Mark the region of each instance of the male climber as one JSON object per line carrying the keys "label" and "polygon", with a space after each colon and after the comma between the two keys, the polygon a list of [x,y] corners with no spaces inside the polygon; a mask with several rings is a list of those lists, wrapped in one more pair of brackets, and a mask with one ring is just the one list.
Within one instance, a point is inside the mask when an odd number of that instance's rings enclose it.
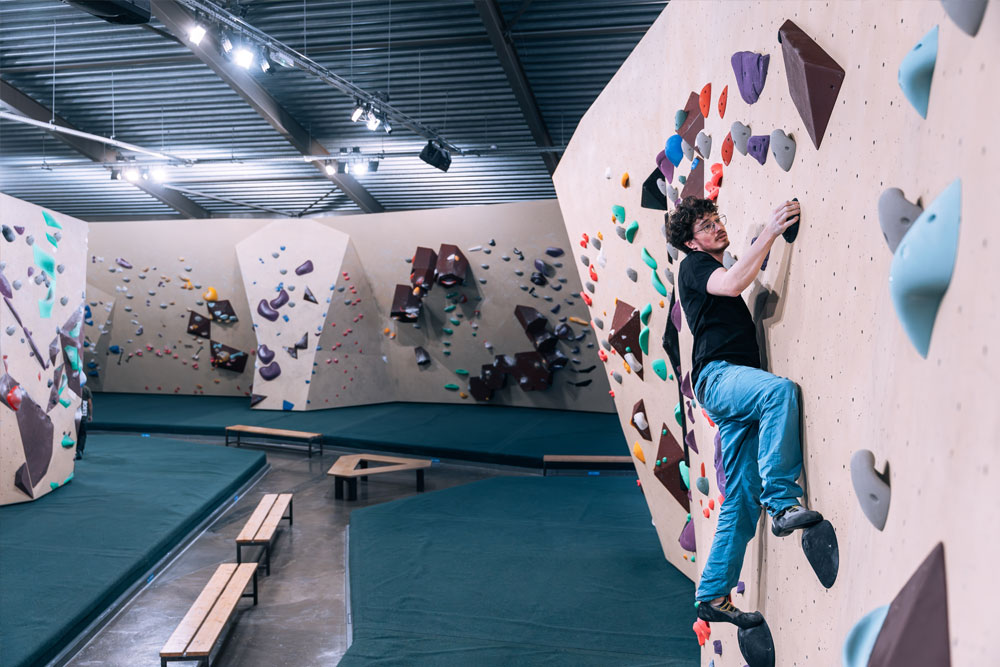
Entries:
{"label": "male climber", "polygon": [[678,282],[682,307],[693,336],[692,379],[696,397],[720,431],[727,492],[720,510],[715,536],[697,589],[698,617],[709,622],[729,622],[746,629],[764,622],[760,612],[742,612],[731,603],[730,592],[737,583],[747,545],[755,534],[762,504],[772,517],[772,532],[779,538],[823,521],[820,513],[802,508],[797,499],[804,493],[796,481],[802,469],[798,388],[795,383],[762,370],[754,323],[741,293],[752,283],[776,238],[798,220],[800,210],[798,201],[783,202],[773,213],[767,225],[742,258],[727,270],[723,265],[723,252],[730,244],[724,221],[713,201],[689,197],[680,202],[670,217],[669,242],[687,254],[680,264]]}

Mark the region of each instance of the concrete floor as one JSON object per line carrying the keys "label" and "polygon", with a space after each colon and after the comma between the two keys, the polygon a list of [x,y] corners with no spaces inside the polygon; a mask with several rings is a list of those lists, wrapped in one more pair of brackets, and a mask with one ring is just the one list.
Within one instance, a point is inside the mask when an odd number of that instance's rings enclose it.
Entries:
{"label": "concrete floor", "polygon": [[[290,529],[284,521],[272,548],[272,576],[259,576],[259,603],[255,608],[249,598],[240,601],[235,618],[213,656],[213,665],[251,667],[336,665],[348,647],[348,632],[345,587],[345,533],[351,510],[415,495],[415,474],[409,471],[370,477],[367,483],[359,482],[357,502],[334,500],[334,483],[325,473],[342,452],[327,449],[323,457],[308,458],[302,453],[268,448],[266,452],[271,468],[261,480],[211,525],[190,547],[135,596],[67,664],[73,666],[159,666],[158,653],[218,565],[224,562],[235,562],[235,538],[265,492],[294,492],[294,524]],[[501,475],[538,474],[524,469],[445,462],[426,471],[426,491],[433,491]],[[188,438],[214,446],[218,439]]]}

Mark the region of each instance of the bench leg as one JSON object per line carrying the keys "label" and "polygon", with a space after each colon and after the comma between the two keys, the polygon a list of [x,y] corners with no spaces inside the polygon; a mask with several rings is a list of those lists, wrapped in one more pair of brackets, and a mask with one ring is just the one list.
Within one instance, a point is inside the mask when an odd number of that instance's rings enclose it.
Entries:
{"label": "bench leg", "polygon": [[344,488],[343,490],[344,482],[344,478],[337,476],[335,479],[335,499],[343,499],[344,495]]}
{"label": "bench leg", "polygon": [[288,517],[282,517],[288,519],[290,527],[293,523],[293,499],[289,499],[289,510]]}
{"label": "bench leg", "polygon": [[265,572],[266,576],[270,576],[271,555],[270,554],[270,542],[264,546],[265,562]]}
{"label": "bench leg", "polygon": [[241,551],[242,545],[238,542],[236,546],[237,550],[237,563],[240,564],[242,563],[241,555]]}
{"label": "bench leg", "polygon": [[347,501],[357,501],[357,478],[351,478],[347,480],[348,484],[348,494]]}
{"label": "bench leg", "polygon": [[[368,462],[364,460],[359,461],[359,467],[362,469],[367,469],[368,467]],[[360,480],[367,482],[368,480],[368,476],[366,475],[359,478],[362,479]]]}
{"label": "bench leg", "polygon": [[225,434],[225,446],[228,447],[229,445],[229,431],[227,430]]}
{"label": "bench leg", "polygon": [[258,603],[258,581],[257,572],[255,569],[253,576],[253,604],[256,606]]}
{"label": "bench leg", "polygon": [[313,442],[311,438],[308,442],[308,458],[312,459],[313,451]]}
{"label": "bench leg", "polygon": [[424,483],[424,469],[416,469],[416,484],[418,492],[423,492],[425,488]]}

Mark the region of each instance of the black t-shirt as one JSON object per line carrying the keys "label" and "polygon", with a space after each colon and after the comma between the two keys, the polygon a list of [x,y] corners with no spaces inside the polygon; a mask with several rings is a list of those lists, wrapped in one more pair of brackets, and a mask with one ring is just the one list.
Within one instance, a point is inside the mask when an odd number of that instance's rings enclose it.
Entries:
{"label": "black t-shirt", "polygon": [[730,363],[757,368],[761,367],[755,327],[749,309],[741,296],[731,297],[713,295],[707,292],[707,283],[710,275],[724,266],[704,251],[692,251],[680,263],[678,282],[681,304],[694,338],[692,357],[692,387],[696,387],[699,375],[704,366],[711,361],[722,360]]}

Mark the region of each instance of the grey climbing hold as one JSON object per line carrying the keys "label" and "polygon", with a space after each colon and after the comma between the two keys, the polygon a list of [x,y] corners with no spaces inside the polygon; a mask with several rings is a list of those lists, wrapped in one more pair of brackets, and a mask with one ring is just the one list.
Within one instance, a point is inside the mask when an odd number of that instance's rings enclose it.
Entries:
{"label": "grey climbing hold", "polygon": [[627,277],[633,282],[637,282],[638,275],[636,271],[630,267],[626,267],[626,273]]}
{"label": "grey climbing hold", "polygon": [[667,245],[667,249],[668,255],[672,260],[676,261],[678,258],[678,250],[673,245],[668,242]]}
{"label": "grey climbing hold", "polygon": [[584,266],[589,266],[590,262],[589,257],[585,255],[581,255],[580,258],[581,261]]}
{"label": "grey climbing hold", "polygon": [[481,268],[485,270],[487,270],[489,269],[489,265],[487,264],[481,264]]}
{"label": "grey climbing hold", "polygon": [[748,142],[751,135],[751,128],[736,120],[731,127],[731,134],[735,149],[743,155],[747,155],[748,149]]}
{"label": "grey climbing hold", "polygon": [[616,234],[623,240],[627,240],[626,230],[624,227],[615,225],[615,230]]}
{"label": "grey climbing hold", "polygon": [[617,372],[613,372],[612,375],[613,379],[618,383],[621,384],[623,380],[621,375]]}
{"label": "grey climbing hold", "polygon": [[601,340],[600,341],[600,345],[607,351],[611,351],[611,347],[609,341],[605,340],[607,339],[603,339]]}
{"label": "grey climbing hold", "polygon": [[795,157],[796,144],[793,138],[786,134],[780,129],[775,129],[770,136],[770,148],[772,153],[780,168],[785,171],[789,171]]}
{"label": "grey climbing hold", "polygon": [[919,205],[909,202],[900,188],[888,188],[881,195],[878,202],[879,223],[884,237],[890,249],[894,253],[913,222],[922,214],[923,210]]}
{"label": "grey climbing hold", "polygon": [[602,244],[600,239],[595,238],[591,238],[590,242],[593,247],[598,250],[601,250],[601,246]]}
{"label": "grey climbing hold", "polygon": [[593,322],[599,329],[603,329],[604,328],[604,324],[602,319],[598,318],[594,318]]}
{"label": "grey climbing hold", "polygon": [[852,483],[863,512],[870,522],[880,531],[884,530],[891,498],[891,491],[888,472],[888,462],[881,473],[875,469],[875,454],[868,449],[860,449],[852,455],[850,466]]}
{"label": "grey climbing hold", "polygon": [[693,148],[687,142],[682,139],[681,142],[681,147],[684,157],[689,160],[694,160],[694,155]]}
{"label": "grey climbing hold", "polygon": [[942,6],[947,14],[958,27],[970,36],[975,37],[978,31],[984,15],[988,0],[942,0]]}
{"label": "grey climbing hold", "polygon": [[726,270],[729,270],[735,264],[736,260],[728,251],[725,251],[723,257],[723,265]]}
{"label": "grey climbing hold", "polygon": [[585,287],[589,292],[593,293],[595,292],[595,288],[594,284],[589,281],[585,283]]}
{"label": "grey climbing hold", "polygon": [[506,255],[502,255],[501,258],[503,261],[508,262],[511,260],[510,256]]}
{"label": "grey climbing hold", "polygon": [[664,268],[664,273],[666,279],[669,284],[674,285],[675,283],[675,278],[673,273],[668,269]]}
{"label": "grey climbing hold", "polygon": [[523,276],[524,274],[523,270],[517,269],[515,269],[514,272],[515,275],[519,276]]}
{"label": "grey climbing hold", "polygon": [[704,159],[708,160],[710,158],[712,143],[712,137],[703,131],[700,131],[697,136],[695,144],[699,153]]}

